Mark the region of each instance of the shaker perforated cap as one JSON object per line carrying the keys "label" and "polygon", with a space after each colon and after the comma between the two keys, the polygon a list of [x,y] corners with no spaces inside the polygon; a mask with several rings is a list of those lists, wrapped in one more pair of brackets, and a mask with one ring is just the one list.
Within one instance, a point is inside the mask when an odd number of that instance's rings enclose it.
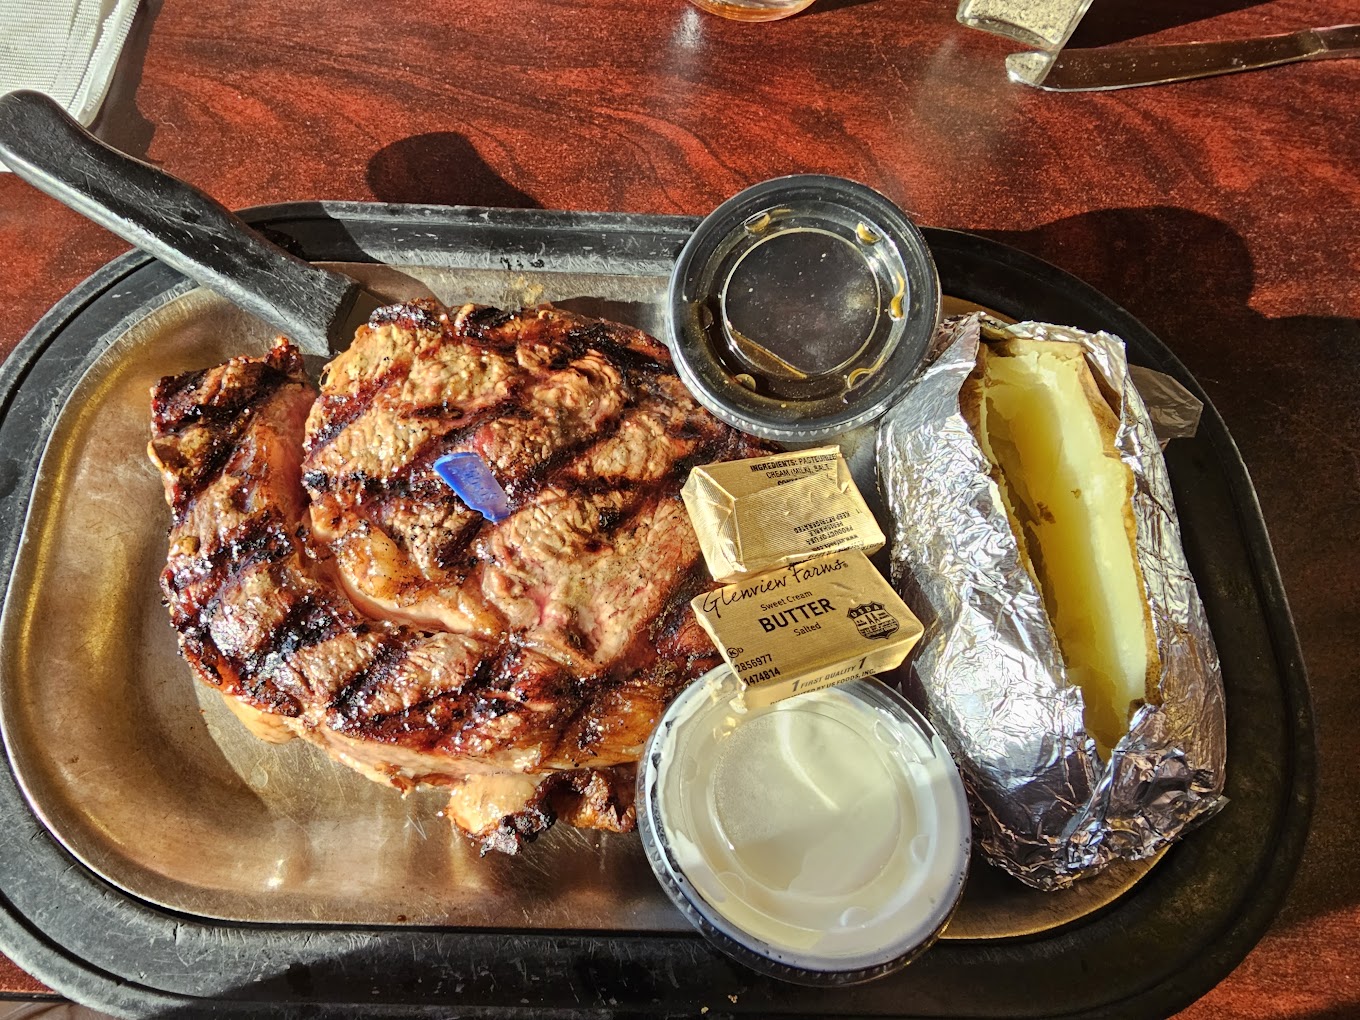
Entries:
{"label": "shaker perforated cap", "polygon": [[940,303],[938,276],[923,235],[898,207],[874,190],[845,179],[817,174],[771,179],[737,194],[703,220],[682,250],[670,280],[668,324],[677,371],[698,400],[720,419],[747,433],[771,439],[796,441],[829,437],[875,420],[895,402],[913,379],[937,326]]}

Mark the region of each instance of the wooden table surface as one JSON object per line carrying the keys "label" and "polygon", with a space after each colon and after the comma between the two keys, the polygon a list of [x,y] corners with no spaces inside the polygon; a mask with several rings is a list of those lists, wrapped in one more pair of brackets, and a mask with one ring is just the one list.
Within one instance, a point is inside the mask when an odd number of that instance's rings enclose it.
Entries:
{"label": "wooden table surface", "polygon": [[[1182,1015],[1193,1018],[1360,1016],[1360,870],[1353,828],[1360,799],[1360,759],[1346,725],[1360,717],[1360,586],[1354,533],[1360,525],[1360,227],[1360,61],[1326,61],[1151,89],[1065,95],[1041,93],[1005,81],[1006,41],[957,26],[949,0],[824,0],[790,21],[746,26],[702,15],[682,0],[404,1],[400,4],[251,0],[215,6],[171,0],[144,5],[97,129],[106,140],[202,187],[232,208],[311,198],[701,214],[747,184],[794,171],[851,176],[883,191],[923,224],[975,231],[1038,255],[1095,285],[1147,324],[1197,375],[1234,434],[1255,482],[1297,624],[1315,700],[1319,753],[1318,801],[1303,867],[1273,929],[1232,975]],[[127,246],[8,175],[0,176],[0,353],[6,356],[51,304]],[[1074,46],[1246,36],[1360,19],[1353,0],[1210,0],[1197,4],[1101,0],[1078,33]],[[0,991],[37,993],[42,986],[0,957]]]}

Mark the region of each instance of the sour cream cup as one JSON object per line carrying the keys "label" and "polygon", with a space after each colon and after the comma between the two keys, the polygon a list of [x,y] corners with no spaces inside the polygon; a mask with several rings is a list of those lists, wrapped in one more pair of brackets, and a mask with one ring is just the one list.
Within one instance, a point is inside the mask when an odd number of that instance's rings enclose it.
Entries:
{"label": "sour cream cup", "polygon": [[731,957],[768,976],[808,985],[849,985],[877,978],[905,966],[936,941],[960,901],[972,845],[968,808],[959,772],[935,730],[903,697],[877,680],[858,680],[789,698],[759,710],[744,708],[741,683],[726,665],[692,683],[666,711],[644,752],[638,776],[638,827],[650,865],[672,902],[707,939]]}

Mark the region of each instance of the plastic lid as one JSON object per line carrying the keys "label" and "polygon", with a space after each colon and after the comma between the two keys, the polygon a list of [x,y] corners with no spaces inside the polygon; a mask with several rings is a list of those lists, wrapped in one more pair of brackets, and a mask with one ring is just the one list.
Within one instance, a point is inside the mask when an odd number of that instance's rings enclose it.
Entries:
{"label": "plastic lid", "polygon": [[766,181],[735,195],[702,221],[681,252],[671,278],[668,321],[677,371],[702,404],[722,420],[747,433],[778,440],[818,439],[843,432],[876,419],[899,398],[916,373],[937,326],[940,301],[938,278],[925,238],[899,208],[874,190],[842,178],[803,174]]}
{"label": "plastic lid", "polygon": [[860,680],[792,697],[760,710],[743,707],[741,683],[726,665],[695,682],[668,708],[648,744],[639,773],[638,825],[650,864],[674,904],[719,949],[762,973],[805,984],[838,985],[869,980],[905,966],[937,938],[962,895],[972,841],[968,809],[959,771],[928,722],[901,696],[876,680]]}

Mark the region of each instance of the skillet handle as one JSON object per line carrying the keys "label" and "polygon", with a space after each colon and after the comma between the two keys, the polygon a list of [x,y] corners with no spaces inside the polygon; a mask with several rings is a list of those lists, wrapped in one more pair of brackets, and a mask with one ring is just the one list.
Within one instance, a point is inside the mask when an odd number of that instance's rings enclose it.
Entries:
{"label": "skillet handle", "polygon": [[301,260],[270,243],[222,205],[185,182],[97,141],[46,94],[26,90],[0,95],[0,160],[28,183],[280,330],[309,354],[324,356],[347,345],[352,335],[351,313],[362,291],[352,280]]}

